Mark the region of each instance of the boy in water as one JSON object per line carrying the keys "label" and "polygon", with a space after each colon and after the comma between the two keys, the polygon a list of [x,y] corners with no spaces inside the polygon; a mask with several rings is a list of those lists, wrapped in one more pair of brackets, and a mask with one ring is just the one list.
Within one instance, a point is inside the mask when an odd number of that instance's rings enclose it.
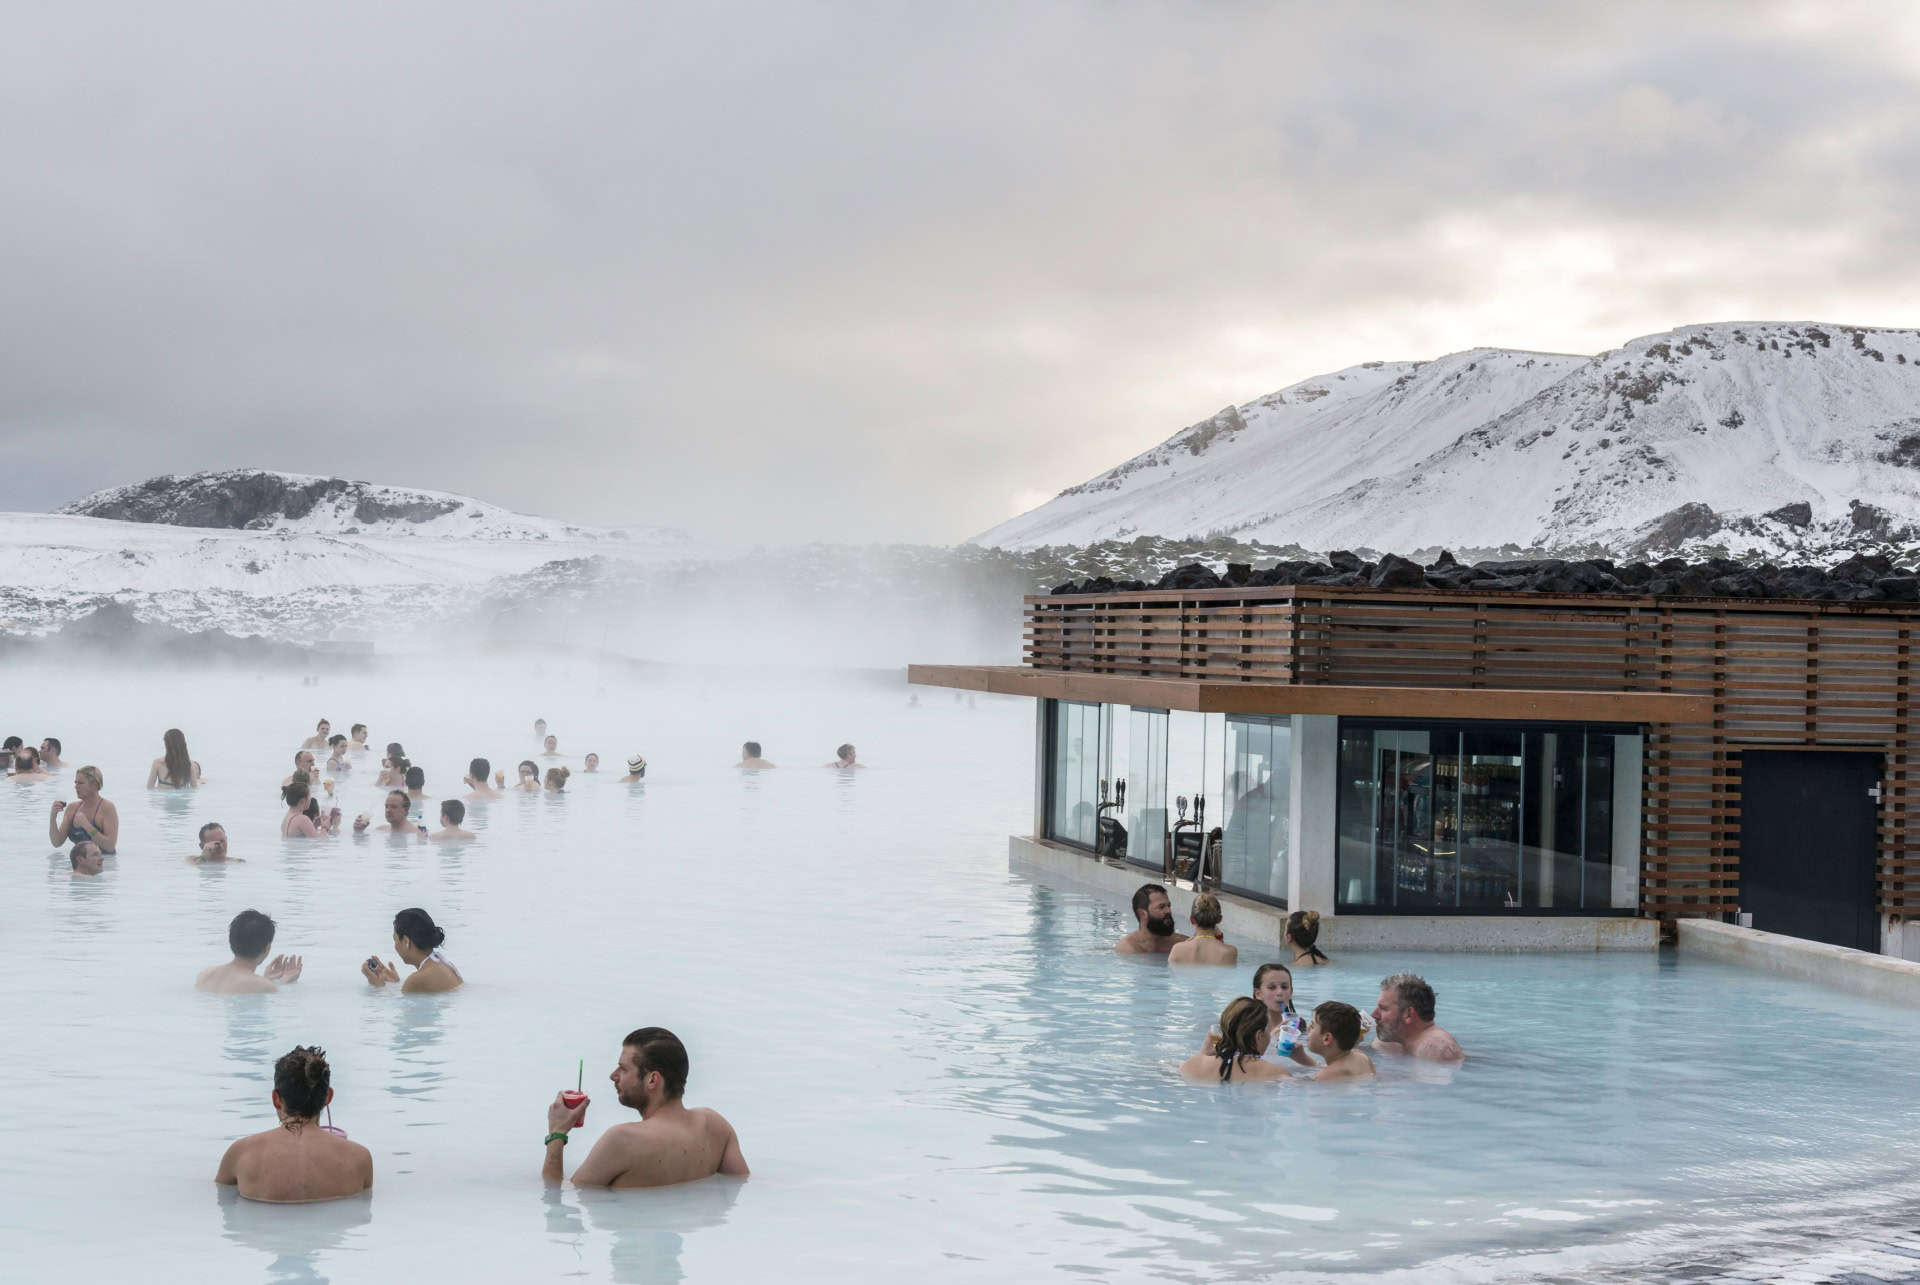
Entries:
{"label": "boy in water", "polygon": [[1319,1082],[1372,1077],[1376,1072],[1370,1059],[1356,1048],[1361,1034],[1361,1018],[1357,1009],[1339,1001],[1327,1001],[1317,1006],[1304,1038],[1307,1050],[1327,1063],[1311,1077]]}
{"label": "boy in water", "polygon": [[320,1112],[331,1103],[330,1070],[322,1048],[296,1047],[276,1062],[271,1100],[280,1122],[276,1127],[236,1141],[225,1151],[216,1174],[215,1183],[236,1187],[243,1198],[267,1202],[298,1203],[344,1198],[370,1190],[374,1180],[370,1150],[319,1124]]}
{"label": "boy in water", "polygon": [[230,922],[229,943],[234,957],[230,962],[203,970],[196,979],[196,989],[208,993],[225,994],[270,993],[278,989],[276,983],[289,984],[297,980],[303,967],[300,957],[283,955],[274,958],[263,976],[256,974],[271,948],[275,933],[275,921],[261,912],[249,909],[243,911]]}
{"label": "boy in water", "polygon": [[364,753],[368,747],[366,741],[368,730],[366,724],[356,723],[351,728],[351,739],[349,748],[356,753]]}
{"label": "boy in water", "polygon": [[462,840],[473,839],[477,836],[461,827],[465,813],[464,803],[457,799],[446,799],[440,804],[440,820],[443,828],[429,836],[434,840]]}

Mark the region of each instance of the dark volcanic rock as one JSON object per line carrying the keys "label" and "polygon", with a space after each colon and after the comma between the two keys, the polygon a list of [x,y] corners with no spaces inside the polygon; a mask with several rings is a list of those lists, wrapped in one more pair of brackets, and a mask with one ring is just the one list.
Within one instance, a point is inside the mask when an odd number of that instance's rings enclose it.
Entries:
{"label": "dark volcanic rock", "polygon": [[1328,553],[1328,561],[1334,571],[1338,573],[1360,572],[1366,564],[1356,555],[1346,550],[1336,550]]}
{"label": "dark volcanic rock", "polygon": [[1812,522],[1812,508],[1810,502],[1802,501],[1788,504],[1769,512],[1765,516],[1794,527],[1806,527]]}
{"label": "dark volcanic rock", "polygon": [[1429,565],[1428,570],[1438,571],[1453,568],[1459,565],[1450,551],[1443,549],[1435,562]]}
{"label": "dark volcanic rock", "polygon": [[1224,580],[1227,585],[1234,587],[1243,587],[1253,583],[1253,573],[1252,568],[1249,564],[1239,563],[1230,563],[1227,567]]}
{"label": "dark volcanic rock", "polygon": [[1725,524],[1707,504],[1695,502],[1682,505],[1657,518],[1651,523],[1647,538],[1649,544],[1671,546],[1678,545],[1689,539],[1713,535],[1721,530]]}
{"label": "dark volcanic rock", "polygon": [[1368,579],[1369,585],[1374,588],[1416,588],[1425,586],[1425,574],[1418,564],[1392,554],[1386,554]]}
{"label": "dark volcanic rock", "polygon": [[105,519],[221,529],[268,529],[278,519],[306,518],[323,500],[352,500],[355,520],[365,525],[386,521],[423,522],[460,509],[459,500],[392,492],[340,478],[300,478],[271,473],[239,470],[225,473],[158,477],[111,494],[110,498],[78,502],[62,511]]}
{"label": "dark volcanic rock", "polygon": [[1912,602],[1920,601],[1920,579],[1912,575],[1900,575],[1880,578],[1873,584],[1889,601]]}

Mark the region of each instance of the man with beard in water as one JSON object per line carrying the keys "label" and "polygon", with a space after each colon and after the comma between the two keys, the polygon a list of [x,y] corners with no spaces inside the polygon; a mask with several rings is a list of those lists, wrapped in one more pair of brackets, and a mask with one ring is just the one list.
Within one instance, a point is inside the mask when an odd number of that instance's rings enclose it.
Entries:
{"label": "man with beard in water", "polygon": [[1143,954],[1166,954],[1178,943],[1188,940],[1186,934],[1177,933],[1170,901],[1164,888],[1158,883],[1148,883],[1141,886],[1132,897],[1131,904],[1139,924],[1138,929],[1120,938],[1115,947],[1116,953]]}
{"label": "man with beard in water", "polygon": [[1452,1035],[1435,1024],[1435,994],[1430,985],[1415,974],[1397,974],[1384,979],[1373,1015],[1376,1027],[1375,1047],[1385,1050],[1435,1062],[1461,1062],[1466,1056]]}
{"label": "man with beard in water", "polygon": [[[620,1104],[640,1111],[641,1121],[617,1124],[605,1132],[572,1177],[576,1186],[623,1188],[668,1186],[721,1174],[745,1178],[749,1172],[733,1127],[711,1108],[686,1108],[682,1099],[690,1062],[682,1041],[662,1027],[636,1029],[626,1037],[616,1068],[610,1075]],[[564,1182],[564,1150],[569,1130],[581,1124],[590,1100],[569,1107],[562,1092],[550,1103],[542,1177],[550,1187]]]}

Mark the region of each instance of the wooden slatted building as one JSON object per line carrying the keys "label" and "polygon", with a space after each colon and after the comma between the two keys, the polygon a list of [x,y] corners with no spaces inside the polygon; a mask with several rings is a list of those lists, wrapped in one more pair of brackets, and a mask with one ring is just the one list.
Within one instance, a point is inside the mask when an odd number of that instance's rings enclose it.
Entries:
{"label": "wooden slatted building", "polygon": [[[1756,925],[1876,949],[1920,903],[1920,860],[1909,855],[1908,836],[1920,828],[1920,792],[1911,737],[1909,648],[1920,605],[1302,586],[1040,595],[1026,599],[1023,667],[914,667],[913,680],[1041,697],[1039,837],[1071,843],[1089,832],[1058,806],[1073,747],[1061,743],[1059,703],[1099,704],[1111,712],[1100,734],[1126,724],[1125,708],[1337,721],[1338,745],[1293,722],[1291,804],[1309,804],[1313,754],[1340,756],[1339,807],[1352,814],[1339,831],[1268,805],[1267,828],[1285,823],[1287,836],[1243,840],[1292,850],[1298,868],[1319,849],[1341,849],[1334,889],[1268,872],[1270,901],[1341,904],[1341,913],[1408,908],[1382,901],[1368,857],[1347,854],[1361,839],[1378,849],[1382,824],[1437,870],[1452,842],[1454,874],[1382,874],[1428,911],[1465,910],[1474,897],[1565,906],[1570,877],[1527,855],[1542,844],[1564,851],[1576,824],[1597,835],[1595,814],[1637,806],[1609,850],[1616,868],[1633,846],[1632,894],[1603,908],[1650,917],[1759,915]],[[1469,815],[1495,805],[1500,790],[1533,799],[1532,828],[1516,839],[1515,873],[1475,879],[1461,853],[1493,832]],[[1562,728],[1509,753],[1498,778],[1471,739],[1479,727]],[[1358,722],[1420,715],[1438,732],[1374,732],[1371,796],[1358,783]],[[1092,819],[1113,830],[1108,812],[1156,828],[1150,813],[1106,797],[1128,764],[1102,763]],[[1260,788],[1232,776],[1249,741],[1230,726],[1219,791],[1229,807]],[[1592,776],[1576,810],[1567,774],[1627,771],[1637,757],[1638,790],[1616,781],[1603,800]],[[1151,866],[1167,841],[1134,838],[1136,862]],[[1826,898],[1824,917],[1796,918],[1797,907]],[[1465,729],[1457,755],[1440,751],[1454,727]],[[1800,872],[1780,887],[1776,868],[1798,862]],[[1136,789],[1152,775],[1134,750]],[[1260,772],[1277,771],[1277,740]],[[1348,864],[1375,888],[1362,895]],[[1580,839],[1587,866],[1607,875]],[[1134,737],[1155,734],[1135,717]]]}

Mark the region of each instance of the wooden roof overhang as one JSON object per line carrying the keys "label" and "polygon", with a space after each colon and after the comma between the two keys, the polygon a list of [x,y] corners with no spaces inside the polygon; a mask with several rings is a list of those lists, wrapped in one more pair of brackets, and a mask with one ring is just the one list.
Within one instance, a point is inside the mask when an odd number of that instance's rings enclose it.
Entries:
{"label": "wooden roof overhang", "polygon": [[909,665],[909,683],[991,693],[1211,713],[1334,715],[1469,720],[1604,723],[1711,724],[1715,718],[1713,696],[1631,691],[1591,691],[1402,686],[1313,685],[1093,674],[1012,666]]}

